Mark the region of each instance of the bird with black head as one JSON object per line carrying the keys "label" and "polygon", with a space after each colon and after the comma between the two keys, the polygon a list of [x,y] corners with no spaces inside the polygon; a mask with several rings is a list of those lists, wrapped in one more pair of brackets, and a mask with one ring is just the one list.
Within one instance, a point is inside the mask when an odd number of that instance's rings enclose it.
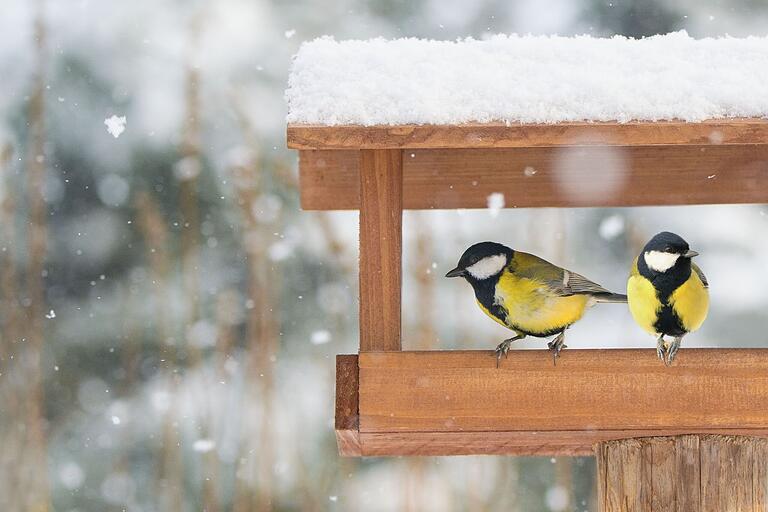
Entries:
{"label": "bird with black head", "polygon": [[[691,260],[699,254],[689,248],[689,244],[679,235],[669,232],[661,232],[649,240],[633,263],[627,285],[629,308],[634,319],[641,328],[657,337],[657,356],[667,365],[671,365],[677,354],[684,336],[700,327],[707,316],[709,305],[708,283],[703,271]],[[673,338],[668,344],[665,340],[665,335]]]}
{"label": "bird with black head", "polygon": [[626,295],[614,293],[578,274],[555,265],[534,255],[514,250],[504,245],[493,242],[483,242],[472,245],[464,252],[455,268],[447,273],[445,277],[463,277],[473,288],[478,305],[483,312],[497,322],[515,332],[515,336],[504,340],[496,349],[497,366],[502,355],[507,356],[511,343],[529,336],[542,337],[556,336],[548,345],[555,360],[565,346],[565,330],[581,318],[588,308],[597,303],[627,303]]}

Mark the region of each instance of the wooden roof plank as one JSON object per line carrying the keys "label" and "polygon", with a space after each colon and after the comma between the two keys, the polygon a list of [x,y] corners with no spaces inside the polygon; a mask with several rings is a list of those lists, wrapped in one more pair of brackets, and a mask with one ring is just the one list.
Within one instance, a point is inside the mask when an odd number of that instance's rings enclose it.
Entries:
{"label": "wooden roof plank", "polygon": [[549,124],[507,124],[499,123],[450,125],[348,126],[329,126],[289,124],[287,128],[287,142],[289,148],[305,150],[312,149],[397,149],[554,147],[561,146],[602,145],[636,146],[679,145],[768,144],[768,119],[720,119],[695,123],[675,121],[613,123],[601,122],[580,122]]}

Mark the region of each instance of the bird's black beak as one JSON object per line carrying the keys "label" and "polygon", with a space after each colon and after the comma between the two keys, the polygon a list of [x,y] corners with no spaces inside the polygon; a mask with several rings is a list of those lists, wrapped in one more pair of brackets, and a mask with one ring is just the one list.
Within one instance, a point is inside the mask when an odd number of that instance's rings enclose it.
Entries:
{"label": "bird's black beak", "polygon": [[683,254],[683,257],[688,258],[690,258],[689,259],[699,255],[699,253],[695,251],[691,250],[688,250],[687,252]]}
{"label": "bird's black beak", "polygon": [[451,278],[454,277],[460,277],[465,275],[465,270],[461,268],[457,267],[447,273],[446,273],[445,277]]}

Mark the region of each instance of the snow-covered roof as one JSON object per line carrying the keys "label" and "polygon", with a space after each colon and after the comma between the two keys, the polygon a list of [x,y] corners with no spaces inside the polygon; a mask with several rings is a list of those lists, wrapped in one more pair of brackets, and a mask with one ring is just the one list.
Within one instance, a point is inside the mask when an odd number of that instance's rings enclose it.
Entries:
{"label": "snow-covered roof", "polygon": [[286,93],[289,111],[286,121],[297,124],[344,125],[455,124],[476,122],[549,123],[576,121],[647,121],[670,120],[698,121],[731,117],[768,118],[768,37],[692,39],[685,31],[637,40],[617,36],[612,38],[498,35],[484,40],[437,41],[416,39],[340,41],[325,37],[303,44],[295,58]]}

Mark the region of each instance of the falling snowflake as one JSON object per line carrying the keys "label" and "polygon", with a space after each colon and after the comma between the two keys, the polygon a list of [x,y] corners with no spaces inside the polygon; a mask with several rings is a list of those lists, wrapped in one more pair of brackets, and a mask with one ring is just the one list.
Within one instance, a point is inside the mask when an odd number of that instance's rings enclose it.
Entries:
{"label": "falling snowflake", "polygon": [[121,421],[119,417],[113,415],[111,418],[113,425],[120,425]]}
{"label": "falling snowflake", "polygon": [[314,345],[320,345],[328,343],[331,341],[331,333],[327,330],[317,330],[312,333],[310,341]]}
{"label": "falling snowflake", "polygon": [[561,486],[555,486],[549,488],[546,493],[545,500],[550,510],[555,511],[563,511],[569,506],[569,495],[566,489]]}
{"label": "falling snowflake", "polygon": [[606,240],[610,240],[615,238],[622,234],[625,230],[625,219],[620,215],[612,215],[602,220],[599,226],[599,233],[602,238]]}
{"label": "falling snowflake", "polygon": [[505,205],[505,197],[503,193],[495,192],[490,194],[487,198],[487,204],[491,217],[497,217],[500,211]]}
{"label": "falling snowflake", "polygon": [[56,316],[55,312],[52,308],[47,315],[46,313],[45,317],[48,319],[54,319]]}
{"label": "falling snowflake", "polygon": [[202,453],[207,453],[214,449],[216,445],[214,441],[210,439],[199,439],[194,442],[193,447],[194,451]]}
{"label": "falling snowflake", "polygon": [[85,477],[84,471],[82,469],[76,462],[67,462],[59,469],[59,477],[61,482],[65,488],[71,490],[79,488],[83,484]]}
{"label": "falling snowflake", "polygon": [[125,116],[120,116],[112,115],[112,116],[104,120],[104,124],[106,125],[108,133],[114,136],[112,137],[118,138],[125,130],[125,126],[127,121]]}
{"label": "falling snowflake", "polygon": [[286,39],[290,39],[296,34],[296,30],[295,29],[291,29],[286,31],[285,30],[284,36],[285,34]]}

